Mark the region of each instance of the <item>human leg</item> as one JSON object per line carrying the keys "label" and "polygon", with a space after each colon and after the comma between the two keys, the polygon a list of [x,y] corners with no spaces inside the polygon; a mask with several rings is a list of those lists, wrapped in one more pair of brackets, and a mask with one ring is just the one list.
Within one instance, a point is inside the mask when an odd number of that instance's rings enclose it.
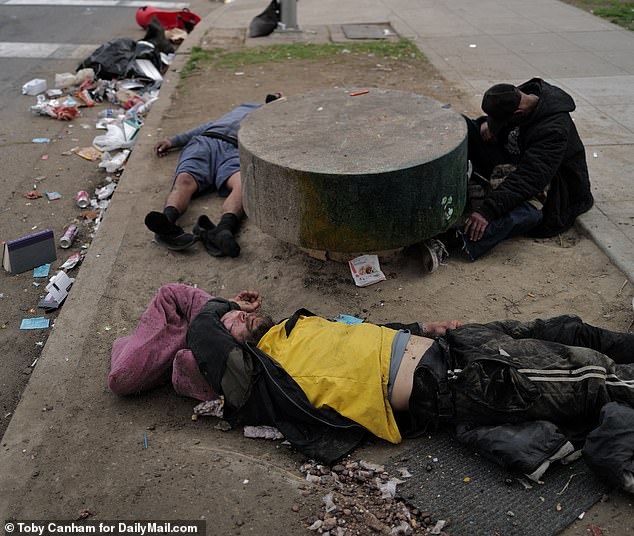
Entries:
{"label": "human leg", "polygon": [[505,215],[489,223],[481,239],[477,241],[470,240],[462,231],[458,231],[464,242],[464,249],[471,260],[476,260],[505,239],[524,234],[539,224],[543,217],[543,213],[526,201]]}
{"label": "human leg", "polygon": [[193,196],[198,190],[197,182],[191,174],[184,172],[177,174],[170,192],[167,198],[163,212],[151,211],[145,216],[145,223],[148,228],[155,233],[158,241],[173,250],[182,250],[192,245],[196,240],[193,234],[185,232],[181,227],[176,224],[177,219],[185,212]]}
{"label": "human leg", "polygon": [[169,284],[161,287],[140,319],[137,327],[131,336],[123,337],[114,341],[111,354],[111,371],[108,378],[109,387],[115,394],[122,395],[132,394],[162,384],[169,379],[169,373],[176,353],[186,346],[187,329],[189,324],[211,297],[208,293],[196,288],[180,284]]}
{"label": "human leg", "polygon": [[235,171],[220,185],[219,192],[228,194],[222,206],[223,212],[220,221],[216,227],[204,216],[198,219],[198,231],[209,253],[215,256],[224,256],[237,257],[240,252],[240,247],[236,240],[235,235],[240,227],[241,219],[244,214],[242,202],[242,193],[240,171]]}

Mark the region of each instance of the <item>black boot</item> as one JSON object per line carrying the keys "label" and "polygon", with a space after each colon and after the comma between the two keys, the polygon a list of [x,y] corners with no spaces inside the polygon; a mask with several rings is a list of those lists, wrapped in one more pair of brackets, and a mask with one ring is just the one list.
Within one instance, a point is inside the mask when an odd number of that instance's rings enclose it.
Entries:
{"label": "black boot", "polygon": [[216,227],[208,231],[205,243],[209,242],[209,244],[221,251],[224,256],[237,257],[240,252],[240,247],[235,239],[234,235],[240,227],[240,218],[236,215],[232,213],[225,213]]}
{"label": "black boot", "polygon": [[145,218],[145,224],[148,229],[155,233],[155,237],[159,243],[165,245],[168,249],[177,251],[187,249],[196,242],[197,238],[193,234],[185,232],[180,226],[176,225],[175,221],[179,214],[175,207],[166,207],[163,213],[156,211],[152,211],[147,214]]}

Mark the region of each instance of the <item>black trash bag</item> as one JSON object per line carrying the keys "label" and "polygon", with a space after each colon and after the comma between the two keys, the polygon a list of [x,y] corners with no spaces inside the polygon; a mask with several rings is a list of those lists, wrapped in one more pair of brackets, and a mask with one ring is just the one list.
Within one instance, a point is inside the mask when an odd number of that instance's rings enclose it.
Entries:
{"label": "black trash bag", "polygon": [[126,74],[130,69],[132,63],[135,58],[137,44],[135,40],[128,38],[116,38],[100,46],[87,58],[78,65],[77,71],[84,68],[93,68],[96,78],[108,80],[125,78]]}
{"label": "black trash bag", "polygon": [[267,8],[253,19],[250,24],[249,30],[249,34],[252,38],[257,37],[266,36],[272,33],[276,28],[280,20],[280,6],[278,0],[271,0],[271,1]]}

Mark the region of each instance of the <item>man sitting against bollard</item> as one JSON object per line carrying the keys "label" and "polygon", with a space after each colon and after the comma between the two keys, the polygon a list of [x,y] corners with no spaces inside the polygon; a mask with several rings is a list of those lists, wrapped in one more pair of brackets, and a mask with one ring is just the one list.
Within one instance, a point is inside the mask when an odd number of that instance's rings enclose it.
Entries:
{"label": "man sitting against bollard", "polygon": [[[184,147],[180,155],[171,189],[162,212],[152,211],[145,216],[145,226],[155,234],[158,242],[173,250],[183,250],[193,245],[198,239],[202,240],[210,255],[238,257],[240,249],[235,237],[244,213],[243,207],[237,135],[241,121],[250,113],[260,107],[260,104],[241,104],[220,118],[201,125],[187,132],[159,141],[155,146],[155,152],[160,157],[165,156],[171,148]],[[216,189],[225,199],[222,206],[222,216],[216,227],[207,216],[201,216],[190,234],[176,223],[179,217],[185,212],[194,196]],[[265,102],[269,103],[281,97],[280,93],[267,95]]]}
{"label": "man sitting against bollard", "polygon": [[634,334],[617,333],[592,326],[571,315],[523,323],[514,320],[464,325],[458,321],[377,325],[369,323],[350,325],[321,318],[303,309],[275,326],[259,312],[261,298],[257,292],[245,291],[229,302],[183,284],[162,286],[133,335],[114,342],[109,387],[119,395],[131,394],[171,378],[178,393],[201,400],[224,396],[224,418],[233,423],[274,425],[302,453],[331,463],[358,445],[367,431],[380,438],[398,444],[403,434],[416,434],[440,423],[460,424],[458,438],[496,455],[496,462],[539,478],[545,463],[571,454],[570,438],[581,439],[599,424],[601,409],[613,400],[624,403],[634,413]]}
{"label": "man sitting against bollard", "polygon": [[[591,208],[593,203],[584,147],[570,114],[576,107],[572,97],[564,91],[538,78],[534,78],[516,87],[508,83],[497,84],[486,90],[482,100],[482,110],[487,114],[476,119],[466,118],[468,129],[468,156],[473,168],[470,183],[470,198],[466,221],[461,232],[461,244],[471,260],[475,260],[506,238],[526,234],[537,237],[550,237],[567,230],[578,216]],[[497,179],[491,175],[505,166],[507,174]]]}

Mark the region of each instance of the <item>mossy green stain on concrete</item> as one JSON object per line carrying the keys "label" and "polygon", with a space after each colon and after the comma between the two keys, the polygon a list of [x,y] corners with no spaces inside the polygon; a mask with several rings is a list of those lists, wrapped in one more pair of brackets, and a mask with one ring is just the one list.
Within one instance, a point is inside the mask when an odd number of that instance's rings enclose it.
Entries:
{"label": "mossy green stain on concrete", "polygon": [[339,252],[374,251],[393,249],[422,241],[448,229],[461,216],[466,200],[466,141],[456,151],[436,161],[431,168],[423,170],[416,168],[394,172],[388,176],[383,173],[380,179],[370,176],[341,177],[324,175],[299,174],[296,178],[300,194],[298,246]]}

